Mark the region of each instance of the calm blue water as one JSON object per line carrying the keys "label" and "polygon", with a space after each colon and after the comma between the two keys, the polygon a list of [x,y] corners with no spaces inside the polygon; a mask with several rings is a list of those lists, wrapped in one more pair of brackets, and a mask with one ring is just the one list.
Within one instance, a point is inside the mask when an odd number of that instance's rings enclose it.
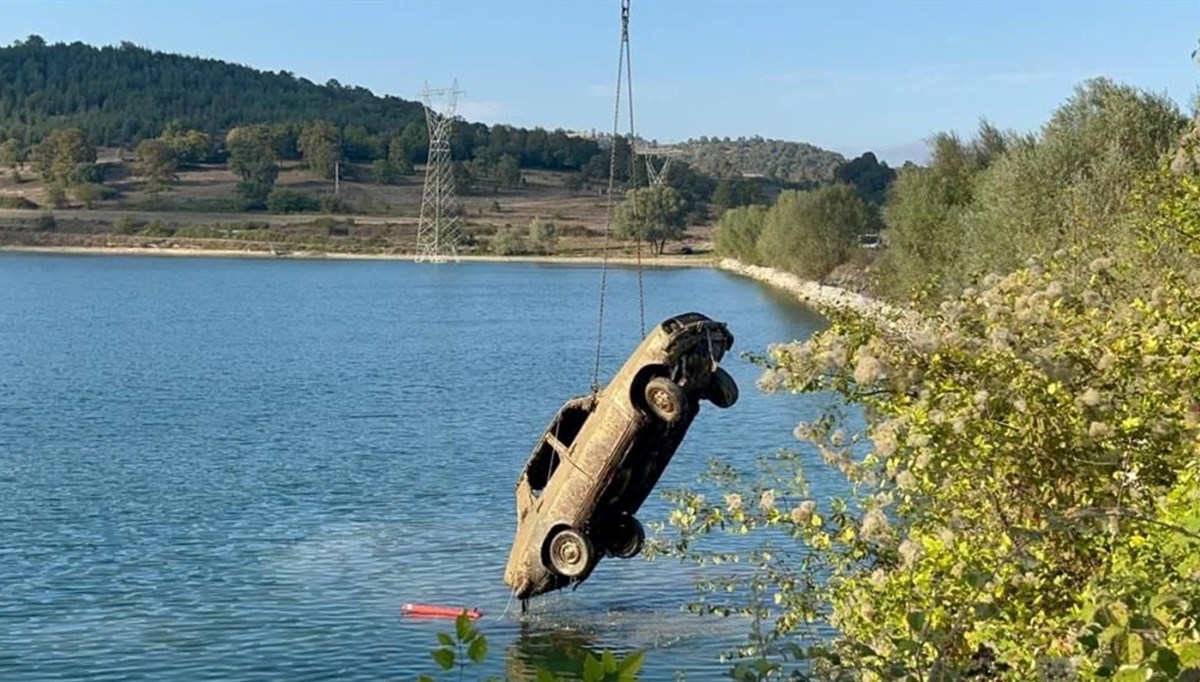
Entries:
{"label": "calm blue water", "polygon": [[[745,641],[745,623],[704,619],[680,612],[693,593],[694,567],[668,561],[606,560],[578,591],[543,598],[524,619],[509,599],[501,574],[514,527],[513,484],[536,438],[566,397],[586,392],[592,376],[598,268],[503,264],[417,265],[399,262],[76,257],[0,254],[0,680],[196,680],[408,680],[437,670],[427,654],[450,623],[403,619],[399,606],[406,601],[478,606],[491,648],[486,672],[522,680],[535,665],[560,666],[583,648],[648,649],[645,679],[669,679],[680,669],[692,680],[720,678],[726,668],[716,660],[721,649]],[[646,272],[649,323],[694,308],[731,324],[739,349],[761,351],[770,342],[808,336],[822,321],[757,283],[701,268]],[[758,370],[738,357],[725,362],[742,387],[742,400],[730,411],[705,406],[659,488],[692,482],[711,455],[740,462],[791,443],[791,428],[813,410],[802,396],[764,396],[753,389]],[[603,381],[638,342],[635,273],[611,272]],[[654,495],[640,514],[647,521],[664,519],[667,505]]]}

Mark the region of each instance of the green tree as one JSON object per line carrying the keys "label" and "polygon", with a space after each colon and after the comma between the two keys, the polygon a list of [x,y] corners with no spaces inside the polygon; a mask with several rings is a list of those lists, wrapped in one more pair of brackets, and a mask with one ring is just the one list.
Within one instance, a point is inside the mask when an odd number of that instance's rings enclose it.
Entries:
{"label": "green tree", "polygon": [[342,156],[341,145],[337,129],[327,121],[319,120],[308,123],[301,129],[297,145],[306,167],[320,177],[330,179],[334,177],[336,167]]}
{"label": "green tree", "polygon": [[18,141],[10,138],[4,141],[0,146],[0,165],[16,172],[22,160],[21,155],[21,147]]}
{"label": "green tree", "polygon": [[83,131],[77,128],[56,129],[31,150],[31,161],[35,168],[44,179],[63,184],[71,184],[72,174],[81,165],[94,163],[96,159],[96,149],[87,139]]}
{"label": "green tree", "polygon": [[71,186],[71,193],[75,200],[83,204],[86,209],[92,209],[95,203],[103,198],[104,194],[104,189],[102,185],[94,183],[84,183]]}
{"label": "green tree", "polygon": [[260,208],[264,206],[278,176],[279,170],[276,161],[276,150],[271,132],[264,126],[246,126],[232,129],[227,135],[226,144],[229,151],[230,168],[241,178],[237,188],[238,194],[248,207]]}
{"label": "green tree", "polygon": [[504,154],[499,159],[496,164],[494,171],[496,181],[500,187],[511,188],[519,187],[522,179],[518,160],[512,155]]}
{"label": "green tree", "polygon": [[143,140],[136,149],[137,157],[137,172],[149,181],[153,189],[163,189],[176,182],[178,178],[176,174],[177,158],[174,152],[167,142],[160,139]]}
{"label": "green tree", "polygon": [[215,154],[215,144],[211,136],[199,130],[173,128],[169,127],[160,138],[169,148],[175,159],[177,164],[192,166],[211,161]]}
{"label": "green tree", "polygon": [[835,267],[845,262],[857,247],[858,237],[870,229],[872,218],[870,210],[850,186],[839,183],[829,185],[810,191],[789,190],[781,193],[766,215],[764,224],[757,246],[757,252],[767,265],[792,272],[807,278],[818,279],[826,275]]}
{"label": "green tree", "polygon": [[[863,200],[870,206],[878,207],[885,201],[888,189],[896,177],[896,172],[885,163],[879,162],[874,153],[869,151],[856,158],[848,161],[835,168],[833,174],[834,180],[853,186]],[[1003,143],[1002,137],[990,136],[984,139],[985,144],[990,144],[998,140]],[[988,127],[988,133],[999,133],[994,128]]]}
{"label": "green tree", "polygon": [[625,200],[618,205],[616,213],[617,235],[627,239],[637,238],[652,243],[656,254],[662,254],[668,240],[682,238],[686,221],[686,208],[683,200],[678,191],[671,187],[663,185],[633,189],[628,192]]}
{"label": "green tree", "polygon": [[762,259],[758,251],[758,242],[765,224],[768,208],[760,205],[734,207],[723,214],[714,235],[714,247],[720,255],[736,259],[744,263],[753,264],[760,263]]}
{"label": "green tree", "polygon": [[399,174],[394,164],[389,159],[377,159],[372,164],[372,176],[377,184],[386,185],[394,184],[398,180]]}
{"label": "green tree", "polygon": [[529,242],[535,250],[541,253],[549,253],[553,252],[558,240],[557,230],[554,224],[536,217],[530,222],[529,235]]}

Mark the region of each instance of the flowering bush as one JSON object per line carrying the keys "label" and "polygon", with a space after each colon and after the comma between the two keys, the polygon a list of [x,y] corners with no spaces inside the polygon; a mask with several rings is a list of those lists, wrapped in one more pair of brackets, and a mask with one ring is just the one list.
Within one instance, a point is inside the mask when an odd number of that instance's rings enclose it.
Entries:
{"label": "flowering bush", "polygon": [[[696,608],[725,613],[741,610],[757,617],[749,653],[771,662],[754,669],[760,678],[799,658],[806,675],[861,679],[955,679],[972,675],[1011,679],[1104,677],[1134,680],[1200,677],[1200,295],[1194,253],[1168,268],[1159,256],[1164,244],[1182,245],[1181,253],[1200,243],[1200,184],[1166,173],[1147,189],[1155,216],[1139,231],[1145,248],[1123,261],[1066,252],[1003,276],[992,276],[936,309],[919,329],[898,330],[881,321],[834,313],[832,327],[806,342],[773,346],[764,359],[763,390],[833,393],[862,411],[866,426],[859,435],[843,433],[844,420],[831,413],[795,431],[808,449],[766,456],[755,476],[716,465],[709,478],[723,493],[713,498],[688,489],[673,493],[672,534],[655,549],[715,564],[739,563],[739,570],[701,585],[708,591]],[[801,465],[814,449],[845,483],[844,496],[816,500]],[[760,538],[752,552],[719,553],[706,548],[702,536],[721,530]]]}

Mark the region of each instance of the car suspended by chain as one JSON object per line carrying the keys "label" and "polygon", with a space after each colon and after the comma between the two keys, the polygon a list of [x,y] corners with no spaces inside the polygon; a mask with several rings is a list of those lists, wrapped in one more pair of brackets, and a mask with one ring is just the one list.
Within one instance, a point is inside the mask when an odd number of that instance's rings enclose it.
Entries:
{"label": "car suspended by chain", "polygon": [[696,312],[670,318],[655,326],[603,390],[568,400],[545,430],[516,485],[517,527],[504,578],[521,600],[585,581],[603,556],[630,558],[640,553],[646,534],[634,515],[652,491],[698,413],[701,399],[725,409],[735,404],[739,393],[734,379],[718,364],[734,342],[726,325]]}

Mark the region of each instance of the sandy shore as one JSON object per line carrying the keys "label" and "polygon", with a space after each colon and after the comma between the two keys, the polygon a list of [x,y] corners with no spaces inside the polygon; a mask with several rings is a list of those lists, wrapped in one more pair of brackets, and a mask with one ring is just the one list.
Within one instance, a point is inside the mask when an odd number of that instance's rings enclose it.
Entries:
{"label": "sandy shore", "polygon": [[[229,258],[298,259],[416,261],[416,254],[337,253],[310,251],[294,251],[276,254],[266,251],[144,247],[0,246],[0,252],[13,252],[82,255],[127,255],[161,257],[204,257]],[[597,265],[605,260],[599,256],[511,256],[461,255],[459,262],[518,262]],[[710,267],[715,263],[712,258],[704,256],[645,256],[640,261],[644,267]],[[637,265],[637,259],[625,256],[610,256],[607,260],[610,265]]]}

